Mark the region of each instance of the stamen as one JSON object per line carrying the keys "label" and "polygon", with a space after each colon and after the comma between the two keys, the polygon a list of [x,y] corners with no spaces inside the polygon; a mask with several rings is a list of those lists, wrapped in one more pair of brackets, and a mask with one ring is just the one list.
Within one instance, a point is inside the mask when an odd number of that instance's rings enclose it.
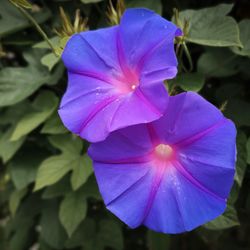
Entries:
{"label": "stamen", "polygon": [[167,144],[159,144],[155,149],[156,154],[160,157],[165,159],[169,158],[173,155],[173,151],[172,147]]}
{"label": "stamen", "polygon": [[136,88],[136,84],[133,84],[131,87],[132,91],[133,90]]}

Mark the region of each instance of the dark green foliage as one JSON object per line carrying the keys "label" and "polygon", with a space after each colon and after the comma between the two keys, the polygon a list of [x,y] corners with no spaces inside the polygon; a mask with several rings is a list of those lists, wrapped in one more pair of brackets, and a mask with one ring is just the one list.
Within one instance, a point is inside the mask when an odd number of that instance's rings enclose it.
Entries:
{"label": "dark green foliage", "polygon": [[[233,186],[225,213],[214,220],[191,232],[174,236],[161,234],[150,231],[143,227],[133,230],[129,229],[105,209],[93,173],[92,164],[86,153],[88,143],[69,133],[63,126],[57,114],[59,101],[66,88],[67,79],[62,62],[52,54],[47,44],[43,42],[41,36],[26,18],[6,0],[0,0],[0,250],[106,250],[167,250],[171,249],[216,250],[250,250],[249,236],[250,232],[250,101],[249,81],[250,77],[250,7],[249,1],[239,1],[234,5],[221,0],[196,1],[192,0],[169,1],[151,0],[126,0],[126,7],[146,7],[154,10],[170,20],[173,16],[172,8],[177,7],[180,11],[179,25],[183,28],[187,19],[189,23],[187,28],[186,43],[188,50],[178,50],[179,70],[178,77],[167,83],[170,93],[176,93],[189,90],[198,92],[218,107],[223,109],[224,114],[235,122],[238,130],[237,143],[237,169]],[[89,18],[90,29],[107,26],[106,12],[108,4],[108,0],[36,0],[32,10],[28,10],[46,32],[54,45],[58,47],[58,38],[53,31],[59,24],[59,6],[63,6],[73,21],[75,9],[80,8],[82,16]]]}

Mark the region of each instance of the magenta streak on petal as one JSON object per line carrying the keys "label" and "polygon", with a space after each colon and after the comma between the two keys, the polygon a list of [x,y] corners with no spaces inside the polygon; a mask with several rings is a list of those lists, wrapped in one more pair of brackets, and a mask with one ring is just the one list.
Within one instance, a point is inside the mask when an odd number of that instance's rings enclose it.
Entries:
{"label": "magenta streak on petal", "polygon": [[117,112],[120,110],[122,103],[120,102],[117,107],[112,116],[109,126],[112,127],[113,124],[116,117]]}
{"label": "magenta streak on petal", "polygon": [[95,116],[95,115],[101,111],[107,106],[118,98],[120,96],[116,95],[118,96],[113,96],[102,101],[95,107],[85,120],[82,125],[79,131],[80,134],[84,129]]}
{"label": "magenta streak on petal", "polygon": [[160,116],[163,114],[159,112],[151,103],[145,96],[142,92],[140,88],[140,86],[139,86],[134,93],[138,96],[145,105],[149,107],[149,109],[152,109],[150,110],[159,116]]}
{"label": "magenta streak on petal", "polygon": [[143,182],[144,178],[145,178],[149,171],[148,171],[134,183],[131,185],[116,197],[112,200],[106,204],[107,207],[116,201],[125,194],[138,185],[142,182]]}
{"label": "magenta streak on petal", "polygon": [[79,99],[80,98],[81,98],[87,95],[92,94],[96,92],[96,89],[93,89],[93,90],[86,92],[75,97],[69,100],[60,107],[60,109],[64,108],[65,106]]}
{"label": "magenta streak on petal", "polygon": [[[143,215],[142,222],[142,224],[144,220],[145,220],[148,215],[150,211],[156,195],[162,180],[164,175],[165,169],[166,171],[166,166],[167,162],[159,162],[157,166],[156,174],[155,175],[154,179],[152,183],[150,192],[146,207]],[[153,161],[152,164],[154,164]]]}
{"label": "magenta streak on petal", "polygon": [[152,16],[145,22],[140,30],[139,34],[137,35],[137,39],[134,46],[131,50],[130,54],[132,55],[137,52],[139,42],[138,41],[141,37],[143,32],[144,32],[146,27],[148,26],[149,22],[153,21],[151,20],[155,18],[155,15],[154,15]]}
{"label": "magenta streak on petal", "polygon": [[[175,75],[177,72],[177,71],[176,67],[172,66],[167,66],[169,67],[160,68],[162,69],[155,70],[144,72],[143,73],[143,78],[141,78],[142,80],[142,82],[145,77],[150,77],[152,74],[155,75],[163,73],[166,73],[167,70],[169,74],[173,74],[173,70]],[[155,76],[153,81],[150,81],[151,84],[157,82],[162,81],[162,78],[158,78],[158,80]],[[173,77],[166,79],[166,80],[174,78]],[[170,77],[169,75],[168,77]]]}
{"label": "magenta streak on petal", "polygon": [[102,58],[94,47],[81,35],[80,34],[81,39],[87,44],[92,51],[94,51],[98,58],[107,66],[111,68],[114,68],[113,65],[110,65],[106,62],[107,61]]}
{"label": "magenta streak on petal", "polygon": [[124,85],[124,82],[126,82],[126,74],[124,78],[124,76],[120,76],[118,72],[122,71],[121,70],[121,68],[123,72],[125,69],[127,74],[128,72],[128,77],[131,76],[131,71],[130,73],[129,69],[125,68],[125,61],[122,48],[119,48],[120,53],[121,57],[121,62],[119,62],[119,67],[118,69],[113,66],[114,65],[109,65],[99,54],[93,46],[82,36],[81,35],[82,40],[92,49],[100,60],[110,68],[112,68],[116,70],[116,76],[114,77],[115,81],[109,80],[108,80],[111,84],[115,84],[116,88],[117,87],[120,85]]}
{"label": "magenta streak on petal", "polygon": [[226,122],[227,122],[227,119],[223,119],[221,120],[215,124],[208,128],[203,131],[200,132],[188,138],[184,139],[179,142],[175,143],[174,146],[176,146],[180,148],[189,146],[191,144],[203,137],[217,128],[221,126]]}
{"label": "magenta streak on petal", "polygon": [[[126,136],[126,134],[124,133],[120,133],[120,136],[122,136],[122,141],[127,143],[131,145],[131,146],[135,145],[134,146],[138,147],[138,141],[132,140],[131,141],[131,137]],[[139,146],[140,144],[140,147],[144,148],[142,144],[140,142]],[[148,153],[149,155],[149,152]]]}
{"label": "magenta streak on petal", "polygon": [[171,190],[173,194],[173,197],[176,203],[176,205],[178,212],[179,215],[181,220],[181,223],[184,229],[187,230],[186,227],[185,221],[184,221],[182,209],[183,209],[181,205],[181,202],[179,200],[178,195],[175,188],[173,187],[172,186]]}
{"label": "magenta streak on petal", "polygon": [[209,162],[205,162],[189,156],[187,155],[183,155],[185,154],[180,153],[179,157],[182,158],[184,158],[194,163],[202,164],[218,168],[228,169],[229,170],[234,170],[234,169],[223,166],[213,164]]}
{"label": "magenta streak on petal", "polygon": [[113,80],[108,77],[105,76],[101,74],[96,72],[84,71],[80,71],[68,70],[69,74],[70,73],[81,75],[92,78],[102,81],[108,84],[113,85],[115,84]]}
{"label": "magenta streak on petal", "polygon": [[177,127],[176,126],[179,119],[180,119],[184,108],[185,102],[187,98],[187,92],[184,97],[181,99],[183,99],[181,105],[180,110],[179,108],[179,112],[176,113],[174,118],[174,122],[172,124],[169,129],[169,132],[173,134],[177,132],[176,131]]}
{"label": "magenta streak on petal", "polygon": [[205,187],[196,179],[182,166],[180,162],[177,161],[173,162],[174,166],[175,166],[177,171],[184,177],[189,181],[196,187],[206,193],[214,197],[215,198],[224,202],[225,200],[225,199],[219,196],[213,192],[209,190]]}
{"label": "magenta streak on petal", "polygon": [[153,147],[157,146],[160,142],[160,140],[152,124],[150,123],[148,123],[146,124],[150,139]]}
{"label": "magenta streak on petal", "polygon": [[128,67],[127,68],[127,64],[124,53],[121,42],[119,32],[117,32],[116,40],[117,46],[117,50],[119,63],[121,70],[122,70],[125,77],[126,78],[131,78],[132,73]]}
{"label": "magenta streak on petal", "polygon": [[106,164],[132,164],[145,163],[150,161],[151,159],[152,152],[150,152],[142,156],[135,157],[131,157],[115,160],[95,160],[95,162]]}

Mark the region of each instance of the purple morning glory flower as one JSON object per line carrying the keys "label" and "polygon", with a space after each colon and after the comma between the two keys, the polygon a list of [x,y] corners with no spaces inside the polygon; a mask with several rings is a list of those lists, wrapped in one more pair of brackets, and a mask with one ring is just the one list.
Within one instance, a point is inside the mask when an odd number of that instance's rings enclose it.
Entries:
{"label": "purple morning glory flower", "polygon": [[162,80],[174,78],[177,71],[177,62],[174,50],[174,39],[176,35],[181,35],[181,31],[172,23],[151,11],[146,9],[127,9],[122,17],[120,25],[73,35],[67,44],[62,56],[64,63],[68,70],[68,87],[60,106],[59,114],[64,124],[69,130],[83,138],[93,142],[104,140],[110,132],[131,125],[150,122],[159,119],[163,114],[166,108],[168,100],[168,95]]}
{"label": "purple morning glory flower", "polygon": [[89,150],[89,154],[93,160],[95,173],[101,194],[108,209],[133,229],[142,224],[153,230],[166,233],[177,233],[188,231],[217,217],[225,210],[227,198],[231,188],[235,171],[235,160],[236,156],[235,145],[236,130],[234,124],[223,116],[219,110],[196,93],[189,92],[170,97],[165,115],[158,120],[151,123],[131,126],[114,132],[103,142],[92,144]]}

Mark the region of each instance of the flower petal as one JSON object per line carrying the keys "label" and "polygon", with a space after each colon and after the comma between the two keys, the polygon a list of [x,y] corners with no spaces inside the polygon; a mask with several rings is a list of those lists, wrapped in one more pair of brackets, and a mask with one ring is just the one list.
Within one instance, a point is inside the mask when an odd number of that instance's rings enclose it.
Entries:
{"label": "flower petal", "polygon": [[[62,56],[63,61],[69,72],[69,84],[60,106],[59,114],[65,126],[70,130],[83,138],[93,142],[104,140],[110,132],[129,126],[137,124],[146,123],[159,119],[163,114],[167,106],[168,98],[167,92],[162,81],[167,77],[172,78],[176,73],[176,68],[177,62],[174,54],[173,41],[177,29],[176,26],[150,11],[145,9],[132,9],[126,11],[120,25],[114,27],[84,32],[72,36],[68,42]],[[131,51],[126,51],[127,40],[136,37],[142,46],[133,47],[131,42]],[[146,23],[150,30],[156,30],[158,35],[149,37],[145,30]],[[162,30],[167,30],[167,35],[163,45],[162,41]],[[127,55],[132,60],[128,63],[126,60]],[[129,22],[133,19],[136,23]],[[128,29],[127,25],[133,27]],[[133,29],[134,34],[130,33]],[[130,89],[131,86],[136,88]]]}
{"label": "flower petal", "polygon": [[152,123],[154,128],[157,133],[159,137],[164,138],[166,144],[176,144],[208,129],[218,123],[224,119],[222,113],[213,105],[207,101],[199,95],[193,92],[185,92],[170,98],[168,106],[165,115],[160,119]]}
{"label": "flower petal", "polygon": [[180,156],[180,161],[183,166],[193,177],[197,179],[208,189],[222,197],[226,198],[228,195],[233,182],[234,174],[235,170],[234,170],[236,154],[235,146],[236,130],[234,125],[230,120],[225,120],[221,125],[194,141],[186,143],[183,142],[179,145],[181,153]]}
{"label": "flower petal", "polygon": [[200,186],[198,187],[180,171],[175,167],[166,172],[156,195],[150,211],[145,221],[145,225],[154,230],[159,232],[170,233],[179,233],[192,230],[196,227],[213,219],[222,213],[226,207],[225,200],[216,197],[209,193],[205,192]]}
{"label": "flower petal", "polygon": [[108,28],[104,28],[92,31],[84,32],[80,33],[81,36],[96,53],[103,61],[106,64],[120,72],[121,70],[119,63],[118,55],[117,50],[117,42],[116,42],[118,30],[118,26]]}
{"label": "flower petal", "polygon": [[[82,75],[71,73],[69,73],[69,79],[68,88],[64,96],[60,105],[59,114],[65,126],[66,127],[77,135],[81,134],[83,130],[93,118],[93,117],[97,111],[101,111],[107,105],[111,102],[116,99],[117,94],[112,87],[108,84],[100,80]],[[102,136],[103,131],[96,131],[96,136]]]}
{"label": "flower petal", "polygon": [[[60,107],[59,114],[65,126],[71,131],[92,142],[100,141],[106,138],[110,132],[134,124],[151,122],[161,116],[166,108],[168,100],[168,95],[163,85],[161,84],[154,84],[143,87],[142,90],[139,89],[132,93],[124,96],[122,96],[109,84],[101,80],[83,75],[73,73],[69,73],[69,82],[67,91],[62,100]],[[157,98],[158,94],[162,94],[160,98]]]}
{"label": "flower petal", "polygon": [[108,162],[112,164],[116,162],[121,163],[125,163],[132,162],[127,159],[133,159],[142,157],[150,152],[152,148],[152,144],[150,136],[148,132],[147,126],[143,125],[136,125],[119,130],[114,132],[104,141],[92,144],[91,145],[88,150],[88,154],[90,155],[92,159],[98,162],[108,163]]}
{"label": "flower petal", "polygon": [[[188,231],[217,217],[223,212],[226,206],[226,200],[233,182],[235,159],[235,144],[236,130],[232,122],[224,118],[220,111],[201,97],[193,93],[188,93],[170,97],[165,116],[154,123],[132,126],[112,133],[105,141],[94,144],[90,147],[89,153],[94,162],[94,167],[100,189],[108,209],[131,227],[143,224],[156,231],[167,233],[177,233]],[[168,144],[175,154],[170,158],[160,158],[156,155],[159,144]]]}
{"label": "flower petal", "polygon": [[[162,84],[148,86],[144,88],[138,87],[137,90],[123,98],[123,100],[118,108],[114,114],[111,122],[110,123],[110,131],[114,131],[121,128],[125,127],[129,125],[133,125],[143,123],[147,123],[155,120],[162,116],[167,106],[168,98],[168,94],[165,88]],[[161,94],[161,96],[158,95]]]}
{"label": "flower petal", "polygon": [[140,163],[134,164],[135,163],[114,165],[110,164],[102,164],[97,162],[94,169],[100,191],[102,195],[107,208],[132,228],[139,226],[142,221],[145,208],[146,210],[147,200],[149,195],[151,182],[152,182],[152,176],[149,171],[150,169],[148,165],[144,163]]}
{"label": "flower petal", "polygon": [[74,34],[67,43],[62,55],[62,59],[65,65],[69,72],[77,73],[88,76],[92,76],[99,79],[112,84],[112,69],[110,65],[102,59],[84,38],[79,34]]}
{"label": "flower petal", "polygon": [[174,39],[176,35],[180,35],[180,30],[172,23],[151,11],[144,9],[128,9],[123,15],[119,29],[119,36],[121,47],[124,51],[122,51],[124,59],[129,66],[133,68],[142,75],[151,73],[155,71],[162,71],[161,75],[158,74],[158,80],[170,79],[174,77],[176,73],[172,74],[177,66],[177,62],[174,50]]}
{"label": "flower petal", "polygon": [[[149,160],[149,154],[152,147],[151,139],[146,126],[137,125],[129,127],[114,132],[104,141],[93,144],[89,148],[88,153],[93,160],[94,158],[94,169],[100,191],[109,210],[115,214],[131,227],[136,227],[141,223],[150,191],[152,176],[150,169]],[[133,197],[139,197],[136,199]]]}

